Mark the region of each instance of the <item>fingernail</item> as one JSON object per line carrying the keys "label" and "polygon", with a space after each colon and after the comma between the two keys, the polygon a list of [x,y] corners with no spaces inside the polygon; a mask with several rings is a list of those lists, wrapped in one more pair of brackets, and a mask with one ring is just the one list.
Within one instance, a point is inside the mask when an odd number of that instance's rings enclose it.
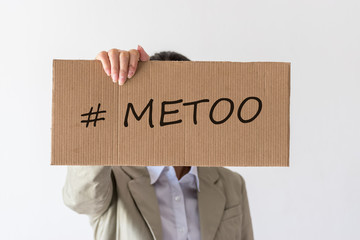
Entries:
{"label": "fingernail", "polygon": [[114,83],[116,82],[118,77],[117,74],[112,74],[112,78]]}
{"label": "fingernail", "polygon": [[106,72],[107,76],[110,76],[110,70],[108,69],[104,72]]}
{"label": "fingernail", "polygon": [[122,85],[123,85],[124,81],[125,83],[125,78],[124,74],[122,74],[120,75],[119,84]]}
{"label": "fingernail", "polygon": [[134,74],[134,72],[133,71],[129,71],[128,76],[128,78],[131,78]]}

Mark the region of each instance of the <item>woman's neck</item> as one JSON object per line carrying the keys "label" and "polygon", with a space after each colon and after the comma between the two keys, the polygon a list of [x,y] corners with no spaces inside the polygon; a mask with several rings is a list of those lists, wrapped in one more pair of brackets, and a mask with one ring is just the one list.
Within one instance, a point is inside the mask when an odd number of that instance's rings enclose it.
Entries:
{"label": "woman's neck", "polygon": [[185,175],[189,172],[191,167],[187,166],[174,166],[174,167],[176,174],[176,175],[179,181],[184,175]]}

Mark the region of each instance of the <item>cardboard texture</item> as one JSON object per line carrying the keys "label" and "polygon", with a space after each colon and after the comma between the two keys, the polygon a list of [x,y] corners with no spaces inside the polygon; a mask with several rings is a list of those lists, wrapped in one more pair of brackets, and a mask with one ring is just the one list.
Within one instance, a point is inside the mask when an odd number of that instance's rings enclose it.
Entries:
{"label": "cardboard texture", "polygon": [[52,165],[123,165],[224,166],[289,166],[289,109],[290,87],[290,63],[270,62],[176,62],[158,61],[140,62],[136,75],[122,86],[113,83],[103,70],[100,60],[53,60],[52,143]]}

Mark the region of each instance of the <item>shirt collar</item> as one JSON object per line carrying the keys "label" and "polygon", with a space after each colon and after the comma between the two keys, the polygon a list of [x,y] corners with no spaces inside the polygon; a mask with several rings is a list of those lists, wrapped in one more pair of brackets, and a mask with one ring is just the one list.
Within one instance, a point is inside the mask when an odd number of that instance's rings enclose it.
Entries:
{"label": "shirt collar", "polygon": [[150,176],[150,183],[153,184],[157,181],[165,167],[166,166],[147,166],[148,171]]}
{"label": "shirt collar", "polygon": [[[165,167],[166,166],[147,166],[148,171],[150,176],[150,183],[153,184],[158,180],[163,171]],[[196,182],[197,190],[200,191],[199,184],[198,170],[196,166],[191,166],[190,171],[186,174],[191,174],[195,176]],[[170,167],[172,167],[171,165]]]}

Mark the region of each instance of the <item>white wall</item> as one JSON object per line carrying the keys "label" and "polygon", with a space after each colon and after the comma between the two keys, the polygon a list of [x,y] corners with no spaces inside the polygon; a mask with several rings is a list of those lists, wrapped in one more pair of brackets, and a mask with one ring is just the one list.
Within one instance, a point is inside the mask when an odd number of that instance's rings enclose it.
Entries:
{"label": "white wall", "polygon": [[288,0],[256,1],[183,1],[77,1],[71,0],[53,1],[40,0],[26,1],[5,1],[0,2],[0,104],[2,113],[0,119],[0,192],[0,239],[92,239],[92,232],[86,216],[77,215],[63,205],[61,193],[66,171],[66,167],[50,166],[50,145],[52,74],[52,59],[93,59],[99,51],[115,47],[125,49],[134,48],[140,43],[150,54],[160,50],[172,50],[179,51],[193,60],[260,61],[288,61],[292,62],[291,97],[291,168],[232,168],[246,178],[256,240],[317,240],[360,239],[360,126],[360,75],[358,70],[360,62],[360,3],[356,0],[312,0],[292,1]]}

